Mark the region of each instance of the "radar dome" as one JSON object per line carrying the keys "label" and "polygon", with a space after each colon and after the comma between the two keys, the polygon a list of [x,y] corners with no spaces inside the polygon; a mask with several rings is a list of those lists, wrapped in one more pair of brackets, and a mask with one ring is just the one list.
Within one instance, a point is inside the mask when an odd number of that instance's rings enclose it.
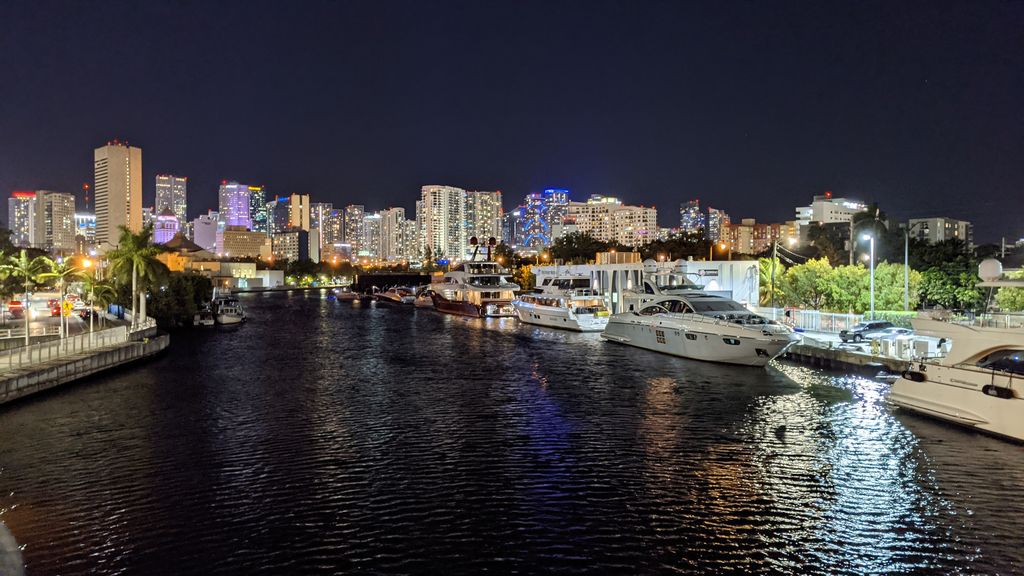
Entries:
{"label": "radar dome", "polygon": [[643,270],[645,274],[653,274],[658,272],[658,266],[656,261],[652,259],[648,259],[643,262]]}
{"label": "radar dome", "polygon": [[999,280],[1002,276],[1003,272],[1002,265],[998,260],[989,258],[983,261],[979,265],[979,275],[982,280],[988,282],[993,282]]}

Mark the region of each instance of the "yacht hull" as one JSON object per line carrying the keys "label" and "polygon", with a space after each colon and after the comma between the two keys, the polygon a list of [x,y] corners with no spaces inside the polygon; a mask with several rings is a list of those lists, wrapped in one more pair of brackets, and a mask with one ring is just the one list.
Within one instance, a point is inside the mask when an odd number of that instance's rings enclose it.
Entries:
{"label": "yacht hull", "polygon": [[447,299],[434,291],[431,295],[434,308],[439,311],[444,313],[474,317],[506,317],[514,315],[514,311],[509,302],[495,301],[488,302],[481,306],[468,302],[453,301]]}
{"label": "yacht hull", "polygon": [[512,304],[515,309],[517,318],[522,322],[530,324],[568,330],[584,332],[599,332],[604,330],[608,323],[608,317],[591,314],[582,314],[578,315],[565,308],[559,308],[535,305],[514,300]]}
{"label": "yacht hull", "polygon": [[[1019,391],[1021,382],[1018,376],[1015,388],[1009,374],[1005,373],[921,363],[895,381],[889,395],[889,402],[901,408],[994,435],[1024,441],[1024,402]],[[1005,397],[996,395],[1000,388]],[[916,379],[906,378],[911,372]]]}
{"label": "yacht hull", "polygon": [[238,324],[244,321],[244,317],[232,314],[216,314],[216,323],[224,325]]}
{"label": "yacht hull", "polygon": [[739,333],[733,336],[684,330],[677,327],[666,326],[662,327],[639,323],[619,322],[610,322],[602,334],[603,339],[619,343],[690,359],[713,362],[756,367],[763,367],[771,360],[785,351],[794,341],[788,337],[754,337]]}

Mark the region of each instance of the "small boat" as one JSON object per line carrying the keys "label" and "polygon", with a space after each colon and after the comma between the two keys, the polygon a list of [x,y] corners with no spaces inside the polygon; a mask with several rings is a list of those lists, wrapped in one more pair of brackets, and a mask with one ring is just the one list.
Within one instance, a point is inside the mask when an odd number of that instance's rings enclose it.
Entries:
{"label": "small boat", "polygon": [[396,286],[390,288],[385,291],[375,293],[375,300],[379,302],[398,304],[414,304],[416,297],[414,290],[410,288]]}
{"label": "small boat", "polygon": [[228,291],[222,291],[219,293],[215,293],[211,307],[216,323],[225,325],[236,324],[246,321],[246,316],[244,310],[237,298],[233,297]]}
{"label": "small boat", "polygon": [[357,301],[360,299],[360,295],[352,290],[350,286],[346,286],[342,287],[333,288],[332,291],[338,301]]}
{"label": "small boat", "polygon": [[417,291],[413,305],[418,308],[433,308],[434,306],[433,300],[429,286],[422,286]]}
{"label": "small boat", "polygon": [[195,326],[213,326],[215,323],[215,318],[210,306],[209,304],[195,314],[193,322]]}

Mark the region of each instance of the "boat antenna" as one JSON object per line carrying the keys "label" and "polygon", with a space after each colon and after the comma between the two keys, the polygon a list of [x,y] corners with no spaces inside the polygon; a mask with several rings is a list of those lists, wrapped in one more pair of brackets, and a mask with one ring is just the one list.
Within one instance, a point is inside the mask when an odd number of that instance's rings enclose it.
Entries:
{"label": "boat antenna", "polygon": [[471,261],[475,261],[479,250],[479,246],[478,239],[474,236],[469,240],[470,245],[474,247],[472,256]]}

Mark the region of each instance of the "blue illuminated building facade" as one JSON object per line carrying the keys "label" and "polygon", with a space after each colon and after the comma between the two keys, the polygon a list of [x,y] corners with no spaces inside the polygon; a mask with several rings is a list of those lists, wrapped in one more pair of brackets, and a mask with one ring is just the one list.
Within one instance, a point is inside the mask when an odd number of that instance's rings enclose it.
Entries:
{"label": "blue illuminated building facade", "polygon": [[527,195],[525,205],[521,211],[522,233],[523,238],[522,245],[528,248],[540,248],[550,246],[553,240],[552,235],[552,225],[560,223],[566,217],[568,210],[568,199],[569,191],[564,189],[547,189],[542,193],[532,193]]}
{"label": "blue illuminated building facade", "polygon": [[706,222],[705,217],[700,207],[699,199],[696,199],[683,203],[680,208],[680,232],[685,235],[703,237],[706,226]]}

